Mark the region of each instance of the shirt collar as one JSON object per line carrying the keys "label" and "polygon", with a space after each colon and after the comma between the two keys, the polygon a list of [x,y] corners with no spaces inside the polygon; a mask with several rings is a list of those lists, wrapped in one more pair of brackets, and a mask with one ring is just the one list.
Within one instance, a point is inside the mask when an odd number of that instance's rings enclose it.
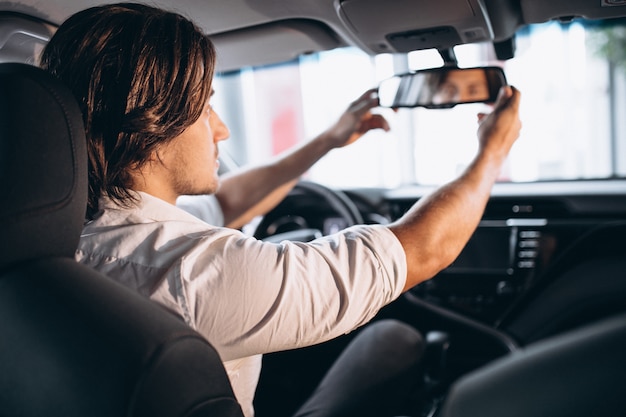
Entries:
{"label": "shirt collar", "polygon": [[201,220],[179,208],[163,200],[141,191],[136,191],[137,201],[128,208],[121,206],[113,200],[108,197],[101,197],[99,200],[99,208],[103,211],[125,211],[140,214],[141,217],[155,221],[190,221],[199,222]]}

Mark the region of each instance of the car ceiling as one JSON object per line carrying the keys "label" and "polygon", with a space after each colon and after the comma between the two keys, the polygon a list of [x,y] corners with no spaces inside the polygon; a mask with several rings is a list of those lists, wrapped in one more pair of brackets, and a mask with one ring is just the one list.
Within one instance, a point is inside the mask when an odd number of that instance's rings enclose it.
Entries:
{"label": "car ceiling", "polygon": [[[461,43],[491,41],[508,47],[510,53],[514,51],[513,37],[517,29],[526,24],[543,22],[555,19],[568,20],[577,17],[600,19],[626,16],[626,2],[621,0],[335,0],[153,0],[146,2],[179,12],[191,18],[211,36],[218,49],[218,70],[227,71],[250,65],[260,65],[286,61],[308,52],[333,49],[340,46],[355,45],[370,54],[407,52],[411,50],[433,48],[445,49]],[[25,14],[57,26],[72,14],[85,8],[101,4],[102,0],[22,0],[0,1],[0,13],[7,12]],[[0,33],[0,47],[6,34]]]}

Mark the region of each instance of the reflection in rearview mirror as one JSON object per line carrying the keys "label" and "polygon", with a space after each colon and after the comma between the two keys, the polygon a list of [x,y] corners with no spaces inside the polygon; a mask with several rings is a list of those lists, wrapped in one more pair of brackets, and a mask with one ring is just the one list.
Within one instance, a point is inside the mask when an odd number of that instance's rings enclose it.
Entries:
{"label": "reflection in rearview mirror", "polygon": [[452,67],[442,67],[394,76],[381,82],[378,88],[379,102],[380,106],[394,108],[404,107],[451,108],[458,104],[473,103],[491,103],[495,101],[500,87],[506,85],[506,78],[502,69],[497,67],[460,68]]}

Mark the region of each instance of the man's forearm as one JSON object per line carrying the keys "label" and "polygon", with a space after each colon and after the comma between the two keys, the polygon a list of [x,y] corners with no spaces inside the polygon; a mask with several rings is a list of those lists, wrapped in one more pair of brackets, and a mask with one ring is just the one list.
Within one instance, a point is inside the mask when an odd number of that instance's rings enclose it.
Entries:
{"label": "man's forearm", "polygon": [[223,177],[216,196],[224,213],[226,226],[238,228],[245,224],[256,216],[264,214],[277,205],[286,196],[296,183],[298,178],[322,157],[332,149],[332,145],[325,135],[321,134],[314,139],[276,158],[269,163],[253,167],[243,169]]}
{"label": "man's forearm", "polygon": [[408,274],[404,291],[430,278],[454,261],[471,236],[478,224],[490,195],[491,189],[498,175],[500,164],[484,160],[479,157],[468,168],[462,176],[436,190],[431,194],[422,198],[401,218],[389,226],[400,241],[406,253]]}

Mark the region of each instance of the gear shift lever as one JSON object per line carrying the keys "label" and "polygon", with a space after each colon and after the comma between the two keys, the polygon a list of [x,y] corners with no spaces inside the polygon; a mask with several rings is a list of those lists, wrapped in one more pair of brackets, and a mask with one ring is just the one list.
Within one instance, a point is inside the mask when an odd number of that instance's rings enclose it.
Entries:
{"label": "gear shift lever", "polygon": [[429,331],[426,336],[425,367],[425,383],[430,389],[434,389],[445,380],[447,355],[450,344],[450,339],[447,333],[439,331]]}

